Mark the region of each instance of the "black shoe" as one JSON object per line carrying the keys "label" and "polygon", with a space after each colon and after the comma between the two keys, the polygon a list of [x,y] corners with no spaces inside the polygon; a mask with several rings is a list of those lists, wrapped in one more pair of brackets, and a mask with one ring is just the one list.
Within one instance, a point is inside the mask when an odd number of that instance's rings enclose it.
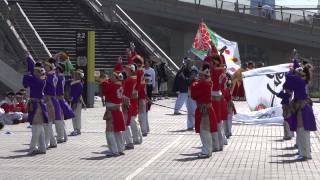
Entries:
{"label": "black shoe", "polygon": [[51,145],[47,148],[57,148],[57,145]]}
{"label": "black shoe", "polygon": [[191,128],[187,128],[187,131],[193,131],[195,129]]}
{"label": "black shoe", "polygon": [[203,159],[208,158],[211,156],[204,154],[200,153],[198,156],[199,159]]}
{"label": "black shoe", "polygon": [[143,137],[146,137],[147,135],[147,133],[142,134]]}
{"label": "black shoe", "polygon": [[106,154],[107,159],[108,158],[121,156],[119,155],[121,154],[116,154],[112,153],[110,154]]}
{"label": "black shoe", "polygon": [[125,149],[128,150],[134,149],[134,145],[132,144],[125,146]]}
{"label": "black shoe", "polygon": [[66,142],[63,140],[57,140],[57,143],[60,144]]}
{"label": "black shoe", "polygon": [[302,156],[299,155],[296,159],[296,161],[307,161],[308,159],[312,159],[310,158],[309,158]]}
{"label": "black shoe", "polygon": [[123,152],[119,152],[120,157],[121,155],[125,155],[125,153]]}
{"label": "black shoe", "polygon": [[291,140],[293,138],[291,137],[283,137],[283,140]]}

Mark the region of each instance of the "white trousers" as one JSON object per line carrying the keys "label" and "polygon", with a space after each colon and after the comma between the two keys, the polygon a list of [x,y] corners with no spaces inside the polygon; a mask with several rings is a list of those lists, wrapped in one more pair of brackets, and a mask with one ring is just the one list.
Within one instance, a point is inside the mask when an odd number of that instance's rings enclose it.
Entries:
{"label": "white trousers", "polygon": [[146,116],[147,128],[147,133],[151,132],[150,131],[149,120],[148,116],[148,112],[146,112]]}
{"label": "white trousers", "polygon": [[225,128],[227,121],[226,120],[222,120],[220,124],[220,131],[221,135],[220,138],[222,138],[222,141],[220,141],[220,144],[222,142],[222,147],[223,145],[227,145],[228,143],[225,133]]}
{"label": "white trousers", "polygon": [[45,141],[45,134],[43,125],[32,125],[32,136],[30,144],[30,148],[29,152],[32,152],[37,150],[37,149],[42,152],[46,152],[46,146],[47,148]]}
{"label": "white trousers", "polygon": [[307,131],[303,128],[297,128],[297,141],[298,145],[299,155],[307,158],[311,158],[311,153],[310,136],[310,131]]}
{"label": "white trousers", "polygon": [[225,136],[231,136],[232,134],[232,123],[233,113],[229,113],[228,116],[227,122],[226,120],[224,123]]}
{"label": "white trousers", "polygon": [[47,147],[52,146],[57,146],[57,144],[56,140],[54,136],[53,128],[52,127],[52,122],[48,122],[50,123],[44,124],[45,140],[45,142],[47,146]]}
{"label": "white trousers", "polygon": [[130,126],[126,126],[126,128],[123,134],[125,142],[125,145],[133,145],[133,141],[131,127]]}
{"label": "white trousers", "polygon": [[215,132],[211,134],[212,140],[212,150],[214,151],[218,151],[222,150],[222,147],[221,149],[218,136],[218,132]]}
{"label": "white trousers", "polygon": [[57,136],[57,140],[60,141],[67,141],[67,136],[65,124],[64,120],[57,120],[56,122],[55,120],[55,125]]}
{"label": "white trousers", "polygon": [[218,151],[223,150],[224,143],[225,144],[227,144],[227,140],[225,136],[224,131],[223,121],[222,120],[219,124],[218,122],[217,132],[213,133],[212,133],[213,149],[214,151]]}
{"label": "white trousers", "polygon": [[196,103],[190,96],[189,98],[188,96],[186,105],[187,107],[187,126],[188,130],[190,128],[194,128],[195,115],[195,111],[197,107]]}
{"label": "white trousers", "polygon": [[203,129],[200,126],[200,137],[202,145],[201,152],[201,154],[205,154],[206,155],[211,156],[212,154],[213,149],[211,132]]}
{"label": "white trousers", "polygon": [[148,124],[147,120],[148,120],[146,116],[147,116],[147,113],[145,112],[141,113],[139,113],[138,118],[141,128],[142,135],[143,134],[147,134],[148,132]]}
{"label": "white trousers", "polygon": [[109,149],[111,152],[111,153],[115,154],[119,154],[119,153],[124,151],[125,147],[124,146],[124,141],[122,132],[106,132],[106,138]]}
{"label": "white trousers", "polygon": [[188,97],[188,93],[179,93],[179,94],[176,100],[175,105],[175,111],[176,113],[179,112],[183,105],[186,101]]}
{"label": "white trousers", "polygon": [[82,105],[81,103],[77,103],[77,105],[75,109],[74,110],[75,116],[72,120],[72,122],[74,130],[78,130],[81,131],[81,117]]}
{"label": "white trousers", "polygon": [[284,138],[290,138],[294,137],[294,134],[290,129],[289,125],[287,121],[284,121],[284,125],[283,123],[284,127]]}
{"label": "white trousers", "polygon": [[136,116],[132,116],[131,118],[130,127],[131,125],[132,134],[133,142],[137,144],[141,144],[142,142],[142,134],[139,121],[137,120]]}

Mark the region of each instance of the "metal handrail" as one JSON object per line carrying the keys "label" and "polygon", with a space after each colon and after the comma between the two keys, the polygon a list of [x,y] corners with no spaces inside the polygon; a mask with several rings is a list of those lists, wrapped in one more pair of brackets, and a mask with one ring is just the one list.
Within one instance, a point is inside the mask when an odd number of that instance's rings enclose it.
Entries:
{"label": "metal handrail", "polygon": [[6,11],[6,15],[8,16],[3,18],[3,23],[6,23],[7,26],[10,30],[16,39],[16,43],[17,41],[20,45],[20,46],[24,52],[26,54],[30,54],[30,53],[27,47],[23,41],[19,34],[16,30],[11,21],[9,17],[9,11],[11,10],[7,1],[8,0],[2,0],[1,4],[2,3],[4,3],[5,7],[4,8],[6,9],[1,9],[2,13],[4,11]]}
{"label": "metal handrail", "polygon": [[25,13],[18,2],[15,3],[15,4],[18,8],[19,11],[26,21],[28,25],[33,32],[37,39],[44,49],[48,56],[48,57],[52,57],[52,56],[49,50],[41,38],[27,16],[26,15]]}
{"label": "metal handrail", "polygon": [[7,24],[12,32],[16,38],[18,42],[21,46],[24,51],[28,54],[31,55],[27,47],[23,41],[19,34],[16,30],[14,26],[12,24],[10,20],[5,21],[7,22]]}
{"label": "metal handrail", "polygon": [[[175,75],[179,68],[169,56],[167,56],[165,52],[147,35],[130,17],[123,11],[121,7],[116,4],[115,4],[113,9],[111,10],[112,12],[113,17],[110,17],[111,22],[114,16],[127,30],[133,34],[139,42],[145,45],[145,46],[148,50],[152,54],[158,58],[163,62],[164,60],[167,64],[167,67],[170,72],[174,75]],[[97,0],[87,0],[92,7],[103,20],[106,20],[106,15],[102,7],[103,7],[102,3],[101,3]],[[169,63],[171,64],[169,66],[168,63]]]}
{"label": "metal handrail", "polygon": [[[261,7],[250,5],[240,4],[239,1],[232,2],[228,1],[219,0],[215,0],[214,3],[205,3],[200,1],[186,0],[175,0],[178,1],[186,3],[193,4],[194,4],[196,8],[200,8],[198,7],[203,6],[210,7],[220,9],[219,13],[220,12],[221,14],[221,10],[224,10],[236,12],[238,10],[237,12],[240,13],[246,14],[246,10],[258,9]],[[279,19],[270,19],[272,20],[277,21],[281,21],[285,20],[283,19],[283,15],[286,15],[290,17],[300,17],[298,18],[302,21],[307,22],[305,13],[302,14],[305,16],[298,15],[298,14],[283,12],[283,9],[280,8],[280,11],[274,9],[271,11],[275,14],[278,13],[282,15],[282,17]],[[311,23],[311,28],[313,29],[315,25],[314,26],[314,21],[316,20],[320,21],[320,18],[319,18],[312,16],[312,17],[309,22]],[[290,19],[289,23],[291,24],[302,25],[291,21],[291,18],[288,19]],[[233,8],[232,8],[226,6],[233,4]],[[252,14],[251,13],[248,15],[258,16],[253,14]],[[305,22],[304,26],[308,26],[307,25]],[[220,6],[217,5],[220,3]],[[243,12],[240,11],[243,10]]]}
{"label": "metal handrail", "polygon": [[[169,61],[172,66],[177,70],[180,68],[175,64],[171,58],[167,56],[165,52],[148,36],[132,19],[124,12],[120,6],[116,4],[115,6],[117,10],[119,10],[126,18],[133,26],[134,24],[134,27],[140,32],[138,33],[144,37],[141,38],[147,39],[151,44],[153,46],[159,51],[161,55],[165,57],[167,61]],[[116,11],[114,12],[117,14],[119,14]]]}

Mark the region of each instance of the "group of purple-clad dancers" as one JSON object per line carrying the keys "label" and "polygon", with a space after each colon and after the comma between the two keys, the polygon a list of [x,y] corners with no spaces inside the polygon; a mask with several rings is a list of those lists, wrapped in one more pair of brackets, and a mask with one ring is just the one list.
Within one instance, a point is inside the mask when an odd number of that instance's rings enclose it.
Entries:
{"label": "group of purple-clad dancers", "polygon": [[296,160],[303,161],[307,160],[312,159],[311,154],[310,131],[317,131],[315,116],[312,107],[312,101],[308,94],[308,87],[310,84],[312,77],[312,72],[313,68],[312,65],[304,61],[300,63],[297,57],[293,59],[293,64],[290,68],[290,71],[286,75],[286,79],[283,85],[283,90],[278,93],[272,92],[280,98],[282,99],[281,104],[282,104],[284,121],[284,140],[291,140],[294,136],[294,132],[296,132],[296,142],[295,147],[298,148],[298,151]]}
{"label": "group of purple-clad dancers", "polygon": [[[28,67],[27,73],[23,77],[23,86],[30,89],[30,97],[28,103],[28,120],[31,125],[32,131],[32,136],[30,144],[30,149],[28,153],[30,155],[41,154],[45,154],[48,148],[56,148],[58,143],[62,143],[67,142],[68,137],[66,129],[65,120],[72,119],[74,131],[70,135],[75,136],[81,134],[81,111],[83,102],[82,98],[83,82],[82,83],[83,73],[81,70],[74,70],[71,77],[65,77],[66,64],[63,60],[54,57],[42,62],[35,62],[30,56],[26,58]],[[53,125],[55,124],[56,138],[53,129]]]}

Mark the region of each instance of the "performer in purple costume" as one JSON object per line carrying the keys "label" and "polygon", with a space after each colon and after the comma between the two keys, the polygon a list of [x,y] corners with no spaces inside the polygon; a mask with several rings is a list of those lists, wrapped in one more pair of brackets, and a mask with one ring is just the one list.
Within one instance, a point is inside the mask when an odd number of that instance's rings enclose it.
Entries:
{"label": "performer in purple costume", "polygon": [[81,79],[84,77],[82,70],[76,70],[73,74],[73,79],[71,83],[71,88],[70,92],[71,100],[71,104],[74,114],[75,112],[75,116],[72,120],[74,130],[71,134],[71,136],[75,136],[81,134],[81,113],[83,101],[82,96],[83,84]]}
{"label": "performer in purple costume", "polygon": [[283,88],[283,90],[278,93],[273,90],[268,86],[267,87],[270,92],[275,95],[281,99],[281,103],[283,112],[282,116],[283,115],[284,120],[283,124],[284,128],[284,135],[283,139],[286,140],[291,140],[294,135],[292,131],[290,129],[288,122],[288,118],[290,115],[290,108],[289,104],[292,98],[292,91],[288,90],[286,86],[288,84],[284,83]]}
{"label": "performer in purple costume", "polygon": [[56,87],[58,79],[55,73],[55,68],[54,63],[51,58],[49,61],[44,62],[44,66],[46,71],[47,76],[45,89],[44,90],[45,97],[45,101],[47,105],[48,115],[49,119],[48,123],[45,127],[46,143],[47,144],[49,148],[53,148],[57,147],[57,142],[54,136],[54,133],[52,128],[52,124],[62,120],[61,115],[61,111],[59,103],[57,99],[56,98]]}
{"label": "performer in purple costume", "polygon": [[32,136],[30,144],[30,149],[28,153],[30,155],[39,154],[46,154],[45,134],[44,129],[44,124],[48,123],[48,115],[46,105],[43,98],[44,96],[43,92],[46,82],[45,70],[42,67],[41,63],[34,64],[34,61],[29,57],[27,58],[28,70],[28,74],[23,76],[23,86],[26,88],[30,88],[30,99],[28,103],[28,120],[32,126]]}
{"label": "performer in purple costume", "polygon": [[67,137],[66,128],[65,122],[63,120],[65,120],[70,119],[75,117],[75,116],[70,106],[66,101],[64,95],[65,78],[64,75],[64,66],[62,63],[58,63],[60,64],[57,64],[57,77],[58,79],[56,89],[56,94],[61,110],[61,118],[64,119],[61,121],[55,121],[57,134],[57,141],[58,143],[65,142],[67,141]]}
{"label": "performer in purple costume", "polygon": [[294,99],[291,103],[292,115],[288,118],[288,122],[292,131],[296,131],[297,135],[297,143],[299,151],[299,155],[297,160],[304,160],[311,159],[310,133],[310,131],[315,131],[317,130],[315,118],[312,107],[312,102],[308,96],[307,91],[307,85],[310,80],[310,72],[308,67],[301,68],[297,68],[297,64],[295,63],[296,70],[288,75],[284,86],[289,89],[293,91],[294,95]]}

